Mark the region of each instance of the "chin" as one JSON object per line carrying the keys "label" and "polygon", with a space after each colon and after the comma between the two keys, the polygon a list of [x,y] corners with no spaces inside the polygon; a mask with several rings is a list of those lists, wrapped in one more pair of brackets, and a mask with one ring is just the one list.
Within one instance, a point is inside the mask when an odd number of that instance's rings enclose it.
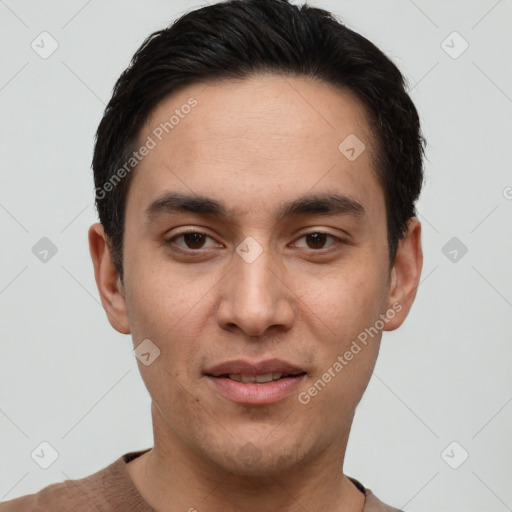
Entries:
{"label": "chin", "polygon": [[[283,442],[270,445],[264,441],[260,443],[248,441],[244,444],[224,449],[219,457],[213,456],[217,464],[222,467],[225,471],[242,476],[261,477],[273,476],[281,474],[302,461],[304,455],[303,451],[303,446],[299,447],[299,443],[295,446],[284,446]],[[226,454],[231,451],[230,455]]]}

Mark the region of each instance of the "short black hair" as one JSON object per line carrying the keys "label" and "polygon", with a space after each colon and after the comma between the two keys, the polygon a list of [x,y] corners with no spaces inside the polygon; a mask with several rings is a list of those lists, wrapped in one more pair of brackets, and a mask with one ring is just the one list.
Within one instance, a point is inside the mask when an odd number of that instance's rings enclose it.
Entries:
{"label": "short black hair", "polygon": [[[365,107],[371,132],[376,142],[376,172],[385,196],[390,263],[394,262],[399,242],[406,233],[408,221],[416,215],[415,204],[422,187],[425,140],[421,133],[418,113],[406,90],[406,81],[396,65],[370,41],[347,27],[329,11],[307,5],[297,6],[286,0],[228,0],[188,12],[166,28],[155,32],[148,37],[134,55],[128,67],[118,79],[97,131],[92,165],[96,190],[96,208],[107,237],[115,267],[123,281],[123,240],[126,197],[134,172],[125,172],[137,166],[132,157],[139,132],[151,112],[164,97],[187,85],[227,78],[242,79],[259,72],[310,77],[355,93]],[[124,165],[125,173],[119,173]]]}

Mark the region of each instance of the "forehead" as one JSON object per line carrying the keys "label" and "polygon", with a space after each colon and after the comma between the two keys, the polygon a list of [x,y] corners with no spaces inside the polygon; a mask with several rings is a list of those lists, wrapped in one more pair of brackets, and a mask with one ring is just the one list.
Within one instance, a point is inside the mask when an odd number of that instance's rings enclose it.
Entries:
{"label": "forehead", "polygon": [[[204,196],[221,195],[229,203],[266,207],[276,200],[336,188],[335,192],[349,196],[360,202],[369,202],[372,194],[382,195],[376,179],[373,162],[373,144],[363,105],[351,91],[339,89],[312,78],[260,74],[239,80],[229,79],[207,83],[197,83],[183,88],[164,98],[150,114],[138,137],[137,148],[152,139],[152,148],[138,164],[129,193],[128,203],[134,203],[132,191],[137,189],[136,206],[141,211],[165,190],[175,190]],[[360,155],[351,160],[344,151],[347,139]]]}

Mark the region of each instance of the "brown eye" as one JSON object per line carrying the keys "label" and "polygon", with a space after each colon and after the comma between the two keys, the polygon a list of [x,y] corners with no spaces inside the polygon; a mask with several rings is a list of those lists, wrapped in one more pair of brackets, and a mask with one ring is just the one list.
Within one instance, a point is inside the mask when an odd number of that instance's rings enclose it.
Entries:
{"label": "brown eye", "polygon": [[206,235],[205,235],[201,233],[187,233],[183,235],[182,235],[185,242],[188,248],[193,249],[201,249],[204,244],[204,240],[205,242]]}
{"label": "brown eye", "polygon": [[[217,246],[214,239],[205,233],[201,232],[190,231],[186,232],[183,232],[165,240],[165,243],[175,250],[195,252],[201,249],[205,249]],[[211,242],[207,245],[208,238]]]}
{"label": "brown eye", "polygon": [[[305,245],[300,244],[299,247],[310,249],[314,251],[319,251],[323,249],[326,249],[337,244],[342,243],[341,239],[335,236],[325,232],[313,232],[302,235],[298,240],[305,240]],[[326,245],[326,244],[330,238],[332,242]]]}
{"label": "brown eye", "polygon": [[328,235],[324,233],[313,233],[311,234],[305,235],[305,236],[308,241],[308,246],[313,249],[322,249],[325,243],[326,239]]}

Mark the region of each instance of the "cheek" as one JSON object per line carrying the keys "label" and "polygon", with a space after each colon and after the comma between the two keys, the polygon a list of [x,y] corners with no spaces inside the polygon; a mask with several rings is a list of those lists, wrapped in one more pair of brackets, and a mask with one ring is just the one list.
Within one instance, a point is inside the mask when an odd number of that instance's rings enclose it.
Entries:
{"label": "cheek", "polygon": [[183,388],[194,394],[189,384],[197,379],[198,366],[195,362],[201,349],[201,339],[204,343],[205,333],[213,331],[208,324],[212,319],[212,295],[207,292],[213,288],[216,281],[212,279],[186,279],[178,273],[169,274],[169,269],[161,272],[131,273],[132,280],[138,284],[130,290],[126,300],[129,304],[131,329],[134,347],[146,339],[150,339],[160,351],[159,355],[150,366],[146,366],[138,360],[139,369],[143,380],[151,396],[167,410],[169,406],[178,408],[191,408],[192,415],[197,405],[193,396],[183,392]]}
{"label": "cheek", "polygon": [[[159,357],[151,366],[140,368],[142,378],[150,396],[166,423],[176,432],[187,433],[184,435],[195,437],[201,432],[201,426],[204,421],[204,412],[205,406],[199,393],[187,382],[183,382],[180,366],[175,364],[175,368],[166,368],[166,361]],[[156,428],[162,428],[163,424],[160,420],[156,420]]]}
{"label": "cheek", "polygon": [[344,362],[340,362],[335,355],[324,368],[324,372],[312,379],[310,386],[300,398],[311,400],[305,407],[310,406],[314,412],[312,416],[319,424],[324,429],[334,428],[339,429],[341,423],[350,419],[368,384],[374,367],[378,351],[378,344],[374,343],[365,347],[360,345],[361,350],[353,355],[350,361],[345,358],[345,351],[339,354]]}
{"label": "cheek", "polygon": [[[137,265],[130,274],[133,284],[127,297],[133,336],[136,343],[145,338],[157,340],[164,344],[168,344],[171,340],[185,336],[191,341],[195,338],[209,318],[206,312],[210,298],[209,292],[215,287],[219,277],[212,275],[199,276],[190,270],[186,273],[181,272],[169,264],[148,265],[144,267]],[[140,257],[138,261],[144,261]]]}
{"label": "cheek", "polygon": [[338,272],[334,272],[320,278],[316,276],[309,279],[300,278],[300,290],[297,294],[304,305],[304,314],[310,316],[315,315],[339,341],[340,348],[367,327],[374,324],[381,310],[383,299],[385,295],[385,276],[374,266],[360,264],[344,268],[340,268]]}
{"label": "cheek", "polygon": [[322,292],[317,289],[311,297],[312,305],[311,309],[318,313],[322,323],[329,326],[328,336],[320,345],[321,358],[318,372],[313,376],[306,392],[311,398],[311,403],[320,416],[319,421],[326,428],[330,426],[338,428],[340,421],[347,418],[360,400],[368,384],[378,355],[381,333],[369,335],[381,312],[382,290],[385,283],[376,273],[366,272],[363,278],[353,272],[347,274],[343,279],[333,280],[327,289]]}

